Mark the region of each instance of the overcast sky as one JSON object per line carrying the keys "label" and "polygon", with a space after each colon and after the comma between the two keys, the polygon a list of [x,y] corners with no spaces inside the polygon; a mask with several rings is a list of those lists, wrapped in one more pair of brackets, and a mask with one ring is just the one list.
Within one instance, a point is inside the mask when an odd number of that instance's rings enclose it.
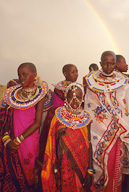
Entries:
{"label": "overcast sky", "polygon": [[114,51],[117,54],[122,54],[126,59],[128,64],[129,58],[128,50],[129,34],[129,0],[62,0],[0,0],[0,24],[1,28],[0,35],[0,84],[6,84],[11,78],[17,78],[17,67],[22,63],[27,61],[32,62],[37,66],[37,70],[42,79],[48,82],[51,89],[51,84],[55,84],[64,79],[62,72],[62,67],[68,63],[72,63],[77,66],[79,73],[78,81],[82,84],[82,77],[88,73],[88,68],[91,63],[97,63],[99,66],[100,57],[103,51],[110,50]]}

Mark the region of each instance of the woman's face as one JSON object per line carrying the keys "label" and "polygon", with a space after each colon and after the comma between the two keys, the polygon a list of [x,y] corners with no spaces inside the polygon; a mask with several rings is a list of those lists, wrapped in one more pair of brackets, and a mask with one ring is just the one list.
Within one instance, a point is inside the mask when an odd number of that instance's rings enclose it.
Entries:
{"label": "woman's face", "polygon": [[67,95],[67,99],[68,103],[73,109],[77,109],[80,105],[80,103],[82,103],[83,96],[82,91],[80,88],[77,88],[75,91],[69,90]]}
{"label": "woman's face", "polygon": [[106,56],[103,57],[101,62],[100,63],[104,73],[109,74],[111,74],[114,70],[116,67],[116,61],[114,57],[110,55]]}
{"label": "woman's face", "polygon": [[34,86],[34,82],[36,75],[37,74],[31,71],[27,68],[25,67],[21,67],[23,68],[19,68],[18,72],[19,80],[21,84],[24,88],[30,88]]}
{"label": "woman's face", "polygon": [[67,72],[64,73],[65,77],[67,81],[75,82],[77,80],[78,76],[78,71],[76,67],[77,66],[72,65],[74,66],[71,66],[69,67]]}
{"label": "woman's face", "polygon": [[118,70],[121,72],[127,72],[128,68],[128,64],[127,64],[125,59],[123,58],[121,58],[119,62],[117,64]]}

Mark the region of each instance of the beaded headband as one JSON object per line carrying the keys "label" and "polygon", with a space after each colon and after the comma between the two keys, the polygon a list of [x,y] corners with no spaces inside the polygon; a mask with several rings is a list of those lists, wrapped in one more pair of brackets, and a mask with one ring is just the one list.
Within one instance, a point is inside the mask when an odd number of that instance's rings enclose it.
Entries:
{"label": "beaded headband", "polygon": [[69,90],[75,91],[78,87],[79,88],[81,89],[83,94],[84,94],[83,89],[83,87],[80,83],[74,82],[70,84],[69,84],[66,89],[65,96],[66,97]]}

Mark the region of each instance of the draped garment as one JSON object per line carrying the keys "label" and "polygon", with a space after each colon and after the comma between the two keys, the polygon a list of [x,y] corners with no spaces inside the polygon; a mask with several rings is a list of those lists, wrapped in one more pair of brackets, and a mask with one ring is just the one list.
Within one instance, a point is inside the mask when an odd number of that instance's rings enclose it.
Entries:
{"label": "draped garment", "polygon": [[[74,168],[73,164],[76,164],[81,173],[83,178],[85,178],[88,166],[88,147],[89,147],[87,135],[87,127],[82,128],[78,129],[75,130],[65,126],[57,120],[56,116],[54,116],[51,125],[48,137],[45,153],[43,165],[43,168],[41,174],[42,185],[43,191],[64,191],[62,192],[68,191],[66,192],[72,191],[76,192],[83,191],[82,185],[78,175]],[[65,151],[69,151],[69,157],[67,156],[67,152]],[[93,190],[93,185],[91,188],[92,192]]]}
{"label": "draped garment", "polygon": [[[39,139],[39,137],[38,128],[33,134],[28,137],[20,144],[20,149],[19,147],[18,152],[21,163],[23,169],[27,180],[29,185],[33,185],[35,182],[34,170],[35,160],[38,155]],[[34,106],[30,108],[25,110],[14,109],[14,114],[13,118],[14,126],[14,136],[16,137],[22,134],[30,125],[34,123],[36,110]]]}
{"label": "draped garment", "polygon": [[10,109],[2,109],[4,110],[0,112],[0,119],[3,120],[1,125],[0,128],[0,191],[3,192],[8,192],[6,191],[13,192],[20,192],[24,191],[29,192],[33,191],[33,186],[30,186],[25,175],[24,169],[23,168],[21,164],[21,160],[19,157],[19,156],[18,152],[14,153],[11,156],[10,154],[4,146],[1,137],[2,139],[2,137],[4,130],[4,125],[5,121],[7,121],[8,131],[12,140],[15,136],[14,137],[13,120],[14,115],[13,117],[14,111],[11,107]]}
{"label": "draped garment", "polygon": [[[16,152],[11,155],[7,149],[9,147],[5,148],[2,142],[2,162],[1,166],[3,166],[3,176],[1,184],[1,191],[19,191],[17,192],[23,191],[27,191],[31,192],[32,190],[34,191],[35,178],[35,174],[34,170],[35,166],[35,159],[38,155],[39,139],[39,137],[38,128],[33,134],[28,137],[20,144],[19,148]],[[12,140],[25,132],[28,127],[33,124],[35,120],[36,110],[35,106],[46,94],[48,90],[48,85],[44,80],[40,83],[42,84],[37,86],[36,92],[33,97],[30,97],[30,99],[24,99],[18,96],[19,91],[23,88],[19,85],[18,85],[11,87],[5,92],[4,97],[5,102],[11,107],[9,110],[4,110],[7,112],[5,116],[6,116],[6,121],[9,134]],[[2,134],[3,136],[5,126],[3,126]]]}
{"label": "draped garment", "polygon": [[[98,78],[93,78],[93,73],[89,74],[90,77],[87,82],[89,86],[86,91],[84,109],[88,111],[91,115],[92,122],[91,125],[91,136],[93,151],[94,164],[94,168],[96,171],[96,175],[94,178],[95,186],[98,191],[110,191],[115,192],[120,191],[120,188],[122,180],[122,172],[129,174],[129,162],[128,158],[129,142],[129,115],[128,111],[129,107],[129,88],[128,84],[121,83],[122,77],[123,79],[123,83],[127,81],[120,74],[120,80],[115,79],[114,82],[110,80],[110,83],[104,83],[98,74],[102,71],[98,71],[96,76],[94,76]],[[109,85],[112,83],[113,88]],[[123,169],[124,166],[127,169]]]}

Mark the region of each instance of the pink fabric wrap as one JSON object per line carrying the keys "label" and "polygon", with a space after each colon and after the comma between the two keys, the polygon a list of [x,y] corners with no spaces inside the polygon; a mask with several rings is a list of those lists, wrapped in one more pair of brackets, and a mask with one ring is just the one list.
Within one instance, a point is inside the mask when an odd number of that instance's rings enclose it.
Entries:
{"label": "pink fabric wrap", "polygon": [[54,100],[53,107],[56,108],[61,107],[59,106],[64,106],[64,101],[60,98],[54,93]]}
{"label": "pink fabric wrap", "polygon": [[[23,169],[27,179],[29,185],[35,184],[33,183],[35,182],[34,175],[34,170],[35,158],[36,158],[38,154],[39,136],[38,130],[37,130],[30,136],[23,141],[20,145],[20,147],[18,151],[19,156],[22,166]],[[14,109],[14,131],[15,137],[16,137],[22,134],[30,125],[34,123],[35,115],[36,111],[34,106],[26,110],[24,110]]]}

